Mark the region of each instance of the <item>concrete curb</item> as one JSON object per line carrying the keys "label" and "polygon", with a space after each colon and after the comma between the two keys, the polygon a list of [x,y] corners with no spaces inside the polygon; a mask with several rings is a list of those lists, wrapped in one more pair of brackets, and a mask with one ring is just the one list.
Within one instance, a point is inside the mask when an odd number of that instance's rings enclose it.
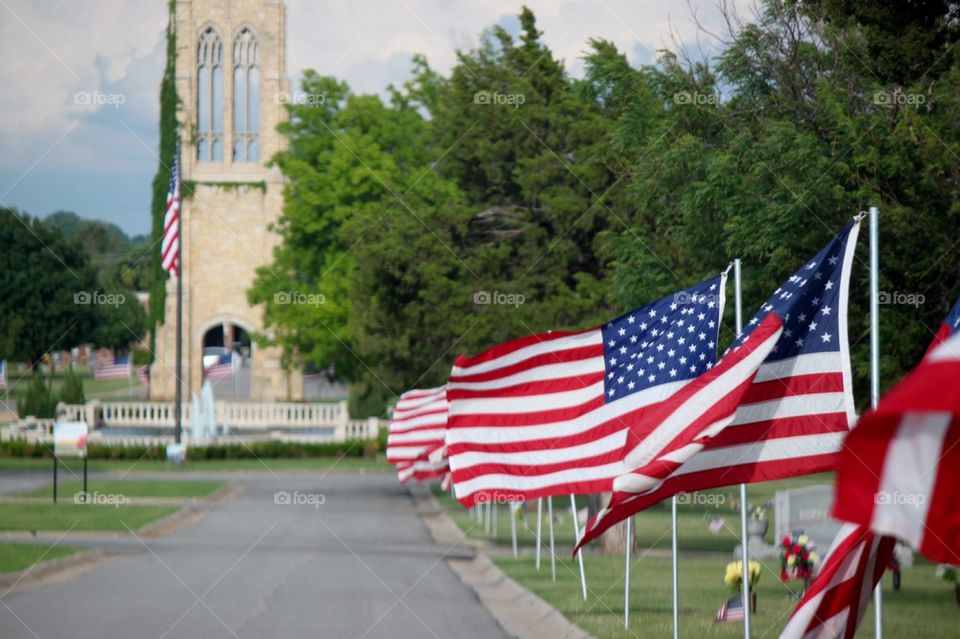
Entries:
{"label": "concrete curb", "polygon": [[471,548],[475,555],[469,560],[447,558],[447,564],[477,595],[481,602],[509,635],[518,639],[555,639],[559,637],[574,639],[594,639],[590,635],[574,624],[544,600],[520,585],[505,574],[492,562],[481,545],[467,538],[446,514],[434,497],[427,491],[411,487],[410,491],[415,503],[417,511],[436,543],[448,548]]}

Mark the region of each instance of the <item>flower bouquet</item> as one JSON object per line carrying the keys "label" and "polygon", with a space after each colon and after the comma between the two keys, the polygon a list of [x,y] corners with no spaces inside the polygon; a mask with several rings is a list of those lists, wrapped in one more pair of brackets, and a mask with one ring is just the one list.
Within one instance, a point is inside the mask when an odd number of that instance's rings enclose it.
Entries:
{"label": "flower bouquet", "polygon": [[796,535],[788,534],[782,538],[780,550],[781,558],[781,580],[785,582],[792,579],[797,579],[809,582],[813,574],[818,558],[813,541],[805,534]]}
{"label": "flower bouquet", "polygon": [[[735,592],[741,592],[743,575],[743,563],[741,559],[727,564],[725,569],[724,582],[728,587]],[[749,560],[749,579],[748,586],[751,593],[751,611],[756,612],[756,595],[754,588],[759,579],[761,572],[761,565],[759,561],[753,560]]]}

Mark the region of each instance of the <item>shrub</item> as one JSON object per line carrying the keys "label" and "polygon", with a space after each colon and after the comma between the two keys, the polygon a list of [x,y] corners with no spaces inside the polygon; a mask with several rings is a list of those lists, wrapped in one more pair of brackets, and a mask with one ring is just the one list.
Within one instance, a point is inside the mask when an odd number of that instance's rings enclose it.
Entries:
{"label": "shrub", "polygon": [[82,378],[72,367],[64,374],[63,383],[60,389],[60,401],[70,404],[85,404],[85,398]]}
{"label": "shrub", "polygon": [[18,413],[20,417],[32,416],[38,418],[50,418],[55,417],[57,400],[40,370],[35,370],[31,377],[25,393],[17,402]]}

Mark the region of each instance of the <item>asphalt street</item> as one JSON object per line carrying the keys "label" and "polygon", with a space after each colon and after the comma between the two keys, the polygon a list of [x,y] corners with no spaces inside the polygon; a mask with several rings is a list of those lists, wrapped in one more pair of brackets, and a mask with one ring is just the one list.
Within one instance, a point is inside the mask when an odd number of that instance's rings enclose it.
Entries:
{"label": "asphalt street", "polygon": [[66,581],[0,596],[0,636],[4,638],[70,638],[125,639],[133,637],[173,638],[348,637],[357,638],[504,637],[503,630],[449,567],[444,557],[463,550],[438,547],[415,512],[413,500],[392,474],[272,475],[268,473],[233,477],[243,490],[227,501],[214,505],[203,519],[159,540],[131,535],[118,539],[75,536],[59,543],[96,546],[121,555],[120,559],[102,563]]}

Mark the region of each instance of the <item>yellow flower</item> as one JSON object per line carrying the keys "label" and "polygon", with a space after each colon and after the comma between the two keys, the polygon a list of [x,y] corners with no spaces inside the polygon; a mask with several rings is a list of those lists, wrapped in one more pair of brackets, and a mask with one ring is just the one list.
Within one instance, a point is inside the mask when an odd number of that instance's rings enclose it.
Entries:
{"label": "yellow flower", "polygon": [[809,539],[807,535],[804,534],[799,537],[797,541],[801,546],[805,546],[807,543]]}
{"label": "yellow flower", "polygon": [[794,566],[796,563],[796,555],[792,555],[787,558],[787,562],[788,566]]}
{"label": "yellow flower", "polygon": [[816,563],[818,559],[817,553],[813,551],[811,551],[808,556],[811,563]]}

